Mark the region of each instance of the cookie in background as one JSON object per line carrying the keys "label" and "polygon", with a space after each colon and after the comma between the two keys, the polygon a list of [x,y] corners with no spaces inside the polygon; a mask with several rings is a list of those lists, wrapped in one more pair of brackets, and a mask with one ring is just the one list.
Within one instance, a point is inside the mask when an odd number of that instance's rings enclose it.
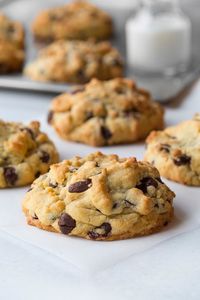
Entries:
{"label": "cookie in background", "polygon": [[21,71],[22,69],[25,55],[24,50],[24,30],[22,25],[20,22],[12,20],[1,12],[0,13],[0,74],[11,73]]}
{"label": "cookie in background", "polygon": [[113,32],[112,19],[107,13],[88,2],[84,1],[75,1],[68,4],[58,7],[47,9],[43,11],[38,14],[33,22],[32,27],[32,31],[35,39],[44,42],[48,42],[56,40],[64,39],[69,40],[85,40],[90,39],[101,40],[105,40],[110,38]]}

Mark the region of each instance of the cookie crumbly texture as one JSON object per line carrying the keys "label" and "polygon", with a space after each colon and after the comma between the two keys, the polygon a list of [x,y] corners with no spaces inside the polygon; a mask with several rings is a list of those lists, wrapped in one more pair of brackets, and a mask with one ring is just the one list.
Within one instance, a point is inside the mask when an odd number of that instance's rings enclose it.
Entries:
{"label": "cookie crumbly texture", "polygon": [[14,21],[13,21],[6,16],[4,14],[0,13],[0,74],[10,73],[20,71],[22,70],[22,68],[24,60],[24,31],[23,27],[20,22]]}
{"label": "cookie crumbly texture", "polygon": [[62,94],[54,99],[51,106],[48,118],[49,123],[53,126],[59,135],[64,139],[84,143],[93,146],[98,146],[127,143],[131,143],[137,141],[146,137],[152,129],[161,129],[163,126],[163,110],[161,106],[152,100],[150,94],[146,91],[137,87],[134,81],[122,78],[118,78],[108,81],[101,81],[94,79],[88,84],[69,93]]}
{"label": "cookie crumbly texture", "polygon": [[200,115],[196,115],[192,120],[185,121],[175,126],[169,127],[162,131],[152,131],[147,139],[147,150],[145,154],[145,159],[154,165],[160,171],[161,175],[171,180],[184,184],[194,186],[200,186]]}
{"label": "cookie crumbly texture", "polygon": [[66,160],[58,164],[52,165],[49,172],[35,180],[32,185],[31,190],[27,193],[23,202],[23,210],[27,218],[28,223],[45,230],[63,233],[63,234],[77,236],[93,240],[113,240],[130,238],[136,236],[147,235],[160,230],[164,226],[170,222],[173,216],[173,199],[175,195],[161,180],[158,170],[146,162],[138,162],[134,157],[121,159],[116,155],[105,155],[98,152],[89,155],[83,158],[75,157],[70,160]]}
{"label": "cookie crumbly texture", "polygon": [[43,174],[48,171],[51,164],[58,162],[58,154],[55,147],[46,134],[40,131],[40,126],[39,122],[35,121],[26,126],[20,123],[6,122],[0,120],[0,188],[23,186],[31,183],[41,174]]}
{"label": "cookie crumbly texture", "polygon": [[73,40],[86,40],[90,38],[97,40],[103,40],[108,39],[111,37],[113,29],[111,17],[105,12],[93,5],[85,1],[75,1],[71,3],[60,7],[51,8],[47,10],[41,12],[35,19],[32,26],[32,31],[36,39],[41,41],[46,42],[62,39]]}
{"label": "cookie crumbly texture", "polygon": [[118,51],[114,48],[113,48],[109,42],[102,42],[96,43],[92,41],[57,41],[42,50],[41,51],[37,59],[25,67],[25,74],[33,80],[42,81],[68,82],[71,83],[83,83],[87,82],[94,77],[103,80],[122,76],[123,69],[123,65],[121,57]]}

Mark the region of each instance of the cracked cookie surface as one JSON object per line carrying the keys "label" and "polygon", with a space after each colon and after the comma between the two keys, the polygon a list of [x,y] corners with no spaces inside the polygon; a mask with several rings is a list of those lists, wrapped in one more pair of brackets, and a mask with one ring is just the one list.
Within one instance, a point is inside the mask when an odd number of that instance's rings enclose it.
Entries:
{"label": "cracked cookie surface", "polygon": [[163,126],[163,110],[161,106],[152,100],[150,94],[146,91],[137,87],[133,81],[128,79],[118,78],[108,81],[101,81],[94,79],[88,84],[69,93],[62,94],[53,100],[48,117],[49,122],[63,139],[85,143],[94,146],[98,146],[127,143],[131,143],[137,141],[146,137],[151,130],[156,129],[161,129]]}
{"label": "cracked cookie surface", "polygon": [[188,185],[196,186],[200,186],[200,116],[196,115],[192,120],[185,121],[175,126],[169,127],[162,131],[155,131],[151,133],[147,139],[147,150],[145,154],[145,159],[154,165],[160,171],[161,175],[171,180]]}
{"label": "cracked cookie surface", "polygon": [[68,82],[71,83],[83,83],[87,82],[94,77],[103,80],[122,76],[123,69],[123,65],[121,57],[118,51],[114,48],[113,48],[109,42],[103,42],[95,43],[91,41],[83,42],[85,41],[58,41],[43,49],[42,49],[37,59],[26,66],[24,73],[33,80],[42,81]]}
{"label": "cracked cookie surface", "polygon": [[48,171],[51,164],[58,162],[58,154],[55,147],[46,134],[40,131],[40,126],[39,122],[35,121],[26,126],[20,123],[6,122],[0,120],[0,188],[19,186],[23,186],[32,183],[39,175]]}
{"label": "cracked cookie surface", "polygon": [[93,5],[85,1],[76,1],[69,4],[59,7],[49,9],[41,12],[36,18],[33,23],[32,30],[34,35],[36,39],[45,42],[62,39],[68,39],[85,40],[91,38],[93,38],[97,40],[101,40],[110,38],[112,34],[112,21],[110,16],[105,12]]}
{"label": "cracked cookie surface", "polygon": [[24,31],[23,27],[20,22],[14,21],[13,21],[5,15],[1,13],[0,14],[0,74],[9,73],[14,72],[21,71],[24,59]]}
{"label": "cracked cookie surface", "polygon": [[49,172],[35,180],[31,187],[31,189],[26,195],[23,202],[23,210],[27,218],[27,223],[49,231],[59,232],[67,235],[71,235],[93,240],[112,240],[129,238],[142,235],[147,235],[160,230],[164,226],[173,218],[173,199],[175,195],[161,180],[159,173],[156,168],[145,162],[139,162],[134,158],[120,158],[116,155],[105,155],[98,152],[89,155],[83,158],[75,157],[70,160],[66,160],[58,164],[52,165]]}

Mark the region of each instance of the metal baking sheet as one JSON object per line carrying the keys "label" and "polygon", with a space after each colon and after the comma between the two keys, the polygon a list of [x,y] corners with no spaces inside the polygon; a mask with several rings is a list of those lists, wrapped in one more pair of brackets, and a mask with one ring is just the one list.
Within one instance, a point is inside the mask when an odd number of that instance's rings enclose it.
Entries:
{"label": "metal baking sheet", "polygon": [[[200,53],[197,40],[199,44],[200,39],[194,35],[193,46],[193,58],[189,69],[185,72],[176,76],[150,77],[144,77],[138,76],[126,65],[125,75],[137,80],[138,84],[151,91],[153,97],[159,101],[165,101],[177,95],[182,89],[188,85],[198,77],[200,73]],[[41,9],[61,5],[71,1],[61,0],[47,0],[43,1],[39,0],[1,0],[0,5],[1,9],[12,18],[19,20],[24,24],[26,32],[26,63],[34,59],[35,58],[40,47],[35,43],[30,32],[30,25],[35,16]],[[0,75],[0,88],[15,89],[53,93],[57,94],[71,89],[73,85],[69,84],[50,83],[46,83],[29,80],[21,74],[15,74],[11,75]],[[117,47],[125,60],[125,41],[124,26],[127,19],[135,10],[135,0],[131,6],[125,8],[122,6],[113,8],[108,1],[97,1],[91,1],[109,12],[113,18],[115,29],[115,36],[111,41],[113,45]],[[190,10],[189,13],[195,24],[193,24],[194,29],[199,27],[200,23],[199,18],[195,17],[195,8],[194,11]],[[198,29],[197,34],[200,33]]]}

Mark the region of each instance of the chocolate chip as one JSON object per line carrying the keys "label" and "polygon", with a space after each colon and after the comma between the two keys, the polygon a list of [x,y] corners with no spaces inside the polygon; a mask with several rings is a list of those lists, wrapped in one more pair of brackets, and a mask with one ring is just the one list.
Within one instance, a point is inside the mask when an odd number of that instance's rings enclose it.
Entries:
{"label": "chocolate chip", "polygon": [[80,82],[81,83],[83,83],[87,81],[87,77],[86,79],[85,74],[83,70],[78,70],[76,74],[78,79]]}
{"label": "chocolate chip", "polygon": [[40,156],[40,160],[44,163],[48,163],[50,159],[50,155],[45,151],[42,151],[42,155]]}
{"label": "chocolate chip", "polygon": [[112,207],[112,209],[113,209],[117,208],[118,204],[119,203],[114,203]]}
{"label": "chocolate chip", "polygon": [[49,186],[53,188],[56,188],[58,185],[58,183],[52,184],[54,183],[49,183]]}
{"label": "chocolate chip", "polygon": [[108,128],[104,126],[101,126],[100,131],[101,129],[101,133],[105,140],[106,139],[107,140],[111,138],[112,136],[112,134]]}
{"label": "chocolate chip", "polygon": [[154,207],[159,208],[159,205],[157,204],[155,204]]}
{"label": "chocolate chip", "polygon": [[53,116],[54,112],[50,110],[47,117],[47,122],[50,124],[53,118]]}
{"label": "chocolate chip", "polygon": [[88,236],[92,239],[96,239],[100,237],[107,237],[110,232],[111,232],[112,228],[110,224],[105,222],[106,223],[104,223],[100,226],[95,228],[95,229],[88,232]]}
{"label": "chocolate chip", "polygon": [[156,189],[158,186],[158,184],[156,180],[151,177],[145,177],[141,179],[140,183],[136,185],[136,189],[137,188],[143,191],[143,193],[147,193],[147,190],[148,186],[154,186]]}
{"label": "chocolate chip", "polygon": [[191,157],[188,156],[184,154],[183,154],[178,157],[173,159],[173,160],[175,164],[176,165],[178,166],[190,164],[191,160]]}
{"label": "chocolate chip", "polygon": [[15,27],[11,24],[10,24],[7,29],[8,30],[6,30],[8,34],[13,34],[15,31]]}
{"label": "chocolate chip", "polygon": [[113,66],[122,67],[122,63],[121,60],[120,60],[116,58],[111,60],[110,59],[109,64]]}
{"label": "chocolate chip", "polygon": [[130,207],[131,206],[137,206],[135,204],[127,200],[124,200],[124,201],[126,205],[126,206]]}
{"label": "chocolate chip", "polygon": [[161,184],[165,184],[164,183],[159,176],[158,178],[157,176],[156,180],[160,182]]}
{"label": "chocolate chip", "polygon": [[38,178],[41,174],[40,170],[39,172],[38,170],[35,174],[35,178]]}
{"label": "chocolate chip", "polygon": [[166,226],[170,223],[167,221],[162,225]]}
{"label": "chocolate chip", "polygon": [[168,144],[161,144],[160,149],[160,151],[165,151],[167,153],[171,152],[170,151],[170,145]]}
{"label": "chocolate chip", "polygon": [[11,185],[14,185],[18,178],[18,177],[16,173],[15,168],[11,167],[5,167],[4,170],[4,176],[6,180],[7,183]]}
{"label": "chocolate chip", "polygon": [[58,221],[58,224],[60,229],[63,234],[69,234],[76,226],[76,222],[71,216],[66,213],[62,213]]}
{"label": "chocolate chip", "polygon": [[68,187],[68,192],[73,193],[80,193],[85,191],[91,187],[92,185],[92,181],[89,177],[88,179],[76,182],[72,184]]}
{"label": "chocolate chip", "polygon": [[75,94],[79,93],[85,90],[85,88],[84,87],[80,87],[80,88],[75,89],[71,91],[70,90],[70,94],[74,95]]}
{"label": "chocolate chip", "polygon": [[34,213],[34,216],[31,217],[34,219],[38,219],[37,215]]}
{"label": "chocolate chip", "polygon": [[94,117],[93,112],[89,111],[91,112],[86,112],[86,120],[88,120]]}
{"label": "chocolate chip", "polygon": [[34,133],[30,128],[26,127],[26,128],[21,129],[27,131],[30,135],[33,140],[35,138]]}

